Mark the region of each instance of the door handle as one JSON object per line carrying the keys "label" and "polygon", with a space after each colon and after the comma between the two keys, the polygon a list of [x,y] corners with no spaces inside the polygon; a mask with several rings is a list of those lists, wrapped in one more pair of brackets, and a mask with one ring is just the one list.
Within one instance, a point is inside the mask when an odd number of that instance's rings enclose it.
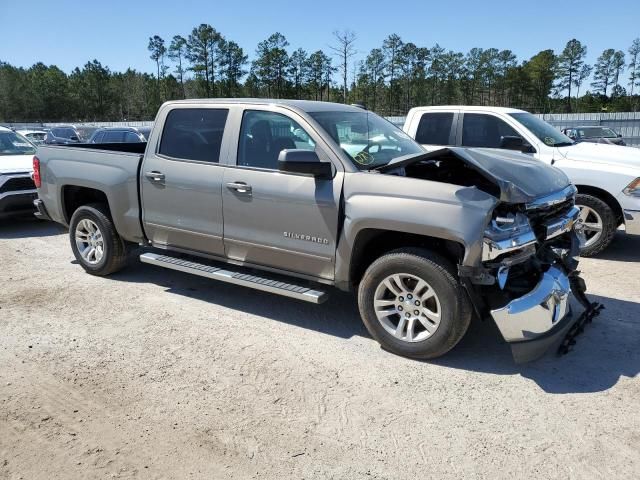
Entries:
{"label": "door handle", "polygon": [[252,189],[252,187],[243,182],[231,182],[226,184],[226,186],[230,189],[237,191],[239,193],[251,193]]}
{"label": "door handle", "polygon": [[145,172],[145,176],[151,180],[155,182],[160,182],[165,180],[165,176],[163,173],[156,171]]}

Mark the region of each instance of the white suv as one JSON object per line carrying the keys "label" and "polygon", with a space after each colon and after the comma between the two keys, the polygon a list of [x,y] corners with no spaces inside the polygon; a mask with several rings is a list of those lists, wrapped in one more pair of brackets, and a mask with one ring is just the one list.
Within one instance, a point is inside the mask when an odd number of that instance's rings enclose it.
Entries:
{"label": "white suv", "polygon": [[523,151],[542,161],[558,167],[566,173],[578,190],[576,202],[582,211],[576,227],[583,243],[582,256],[594,255],[605,249],[611,242],[618,227],[625,224],[626,233],[640,235],[640,149],[593,143],[577,143],[541,119],[525,111],[507,108],[463,106],[441,106],[437,107],[417,107],[409,111],[403,130],[429,150],[451,146],[499,148]]}
{"label": "white suv", "polygon": [[0,218],[15,215],[35,212],[33,202],[37,197],[37,191],[31,177],[33,161],[33,157],[36,151],[36,147],[22,136],[7,128],[0,127]]}

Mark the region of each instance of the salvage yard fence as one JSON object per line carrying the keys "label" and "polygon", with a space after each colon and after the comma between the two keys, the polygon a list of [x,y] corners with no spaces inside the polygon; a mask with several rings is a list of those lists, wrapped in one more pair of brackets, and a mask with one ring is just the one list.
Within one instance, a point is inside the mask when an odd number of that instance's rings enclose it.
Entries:
{"label": "salvage yard fence", "polygon": [[[584,113],[562,114],[538,114],[537,116],[559,129],[581,126],[604,126],[612,128],[621,134],[627,145],[640,147],[640,112],[619,112],[617,113]],[[104,127],[128,126],[135,127],[152,126],[154,121],[125,121],[123,122],[88,122],[72,123],[81,131],[89,133],[96,128]],[[10,123],[3,125],[18,129],[37,128],[49,128],[61,125],[66,125],[70,123]],[[404,123],[406,117],[402,116],[385,117],[393,123],[401,127]]]}

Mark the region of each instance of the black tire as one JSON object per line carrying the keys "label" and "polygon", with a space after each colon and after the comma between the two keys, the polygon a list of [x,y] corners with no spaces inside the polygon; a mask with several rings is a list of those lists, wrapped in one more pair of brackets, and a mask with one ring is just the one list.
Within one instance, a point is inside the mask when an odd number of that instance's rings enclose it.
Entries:
{"label": "black tire", "polygon": [[[358,301],[361,317],[367,329],[374,339],[385,349],[399,355],[417,359],[430,359],[444,355],[458,343],[466,332],[471,320],[471,304],[467,293],[457,279],[454,268],[446,259],[428,250],[413,248],[394,250],[375,260],[367,269],[360,283],[358,291]],[[411,342],[397,338],[386,330],[376,316],[374,302],[376,289],[387,276],[397,273],[403,273],[415,276],[427,282],[435,292],[440,302],[440,322],[435,331],[422,341]]]}
{"label": "black tire", "polygon": [[[76,259],[84,269],[88,273],[99,276],[105,276],[117,272],[127,265],[127,246],[117,232],[106,207],[102,204],[90,204],[79,207],[74,213],[71,219],[69,229],[69,236],[72,250]],[[103,254],[101,259],[97,263],[93,264],[87,261],[79,252],[75,237],[77,225],[84,219],[88,219],[95,223],[102,234],[103,240]]]}
{"label": "black tire", "polygon": [[576,197],[576,206],[586,206],[592,209],[599,215],[602,220],[603,228],[600,237],[596,242],[589,246],[581,249],[580,255],[584,257],[589,257],[594,256],[601,252],[610,245],[615,235],[618,225],[615,213],[609,205],[599,198],[588,194],[578,194]]}

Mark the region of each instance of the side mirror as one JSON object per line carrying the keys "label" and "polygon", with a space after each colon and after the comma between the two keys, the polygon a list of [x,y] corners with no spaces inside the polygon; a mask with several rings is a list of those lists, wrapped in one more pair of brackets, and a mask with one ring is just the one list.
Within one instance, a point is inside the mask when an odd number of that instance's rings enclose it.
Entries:
{"label": "side mirror", "polygon": [[75,141],[79,141],[79,140],[78,136],[74,135],[73,135],[69,137],[70,140]]}
{"label": "side mirror", "polygon": [[621,133],[617,133],[617,137],[620,138],[622,138],[622,134]]}
{"label": "side mirror", "polygon": [[278,165],[280,171],[285,172],[311,175],[315,177],[327,179],[332,177],[332,165],[327,162],[321,162],[316,152],[314,151],[299,149],[286,149],[279,152]]}
{"label": "side mirror", "polygon": [[527,142],[522,138],[518,136],[502,136],[500,142],[500,148],[510,150],[520,151],[524,153],[536,153],[535,149]]}

